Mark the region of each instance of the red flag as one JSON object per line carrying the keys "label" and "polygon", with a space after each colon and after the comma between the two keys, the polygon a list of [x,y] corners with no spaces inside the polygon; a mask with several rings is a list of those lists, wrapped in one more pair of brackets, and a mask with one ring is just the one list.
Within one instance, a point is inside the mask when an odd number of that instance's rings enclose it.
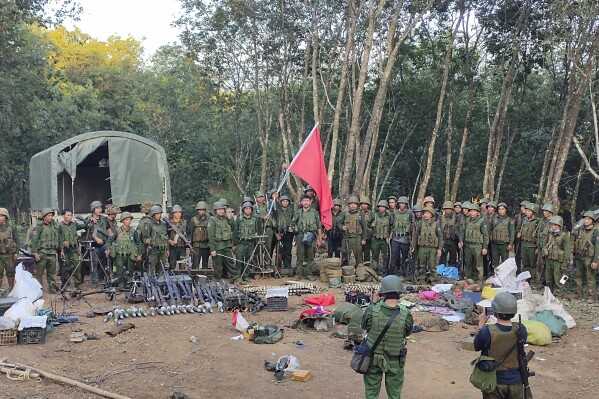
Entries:
{"label": "red flag", "polygon": [[327,230],[332,227],[332,213],[333,203],[331,191],[326,170],[319,131],[316,125],[289,166],[289,170],[311,185],[318,197],[320,202],[320,220]]}

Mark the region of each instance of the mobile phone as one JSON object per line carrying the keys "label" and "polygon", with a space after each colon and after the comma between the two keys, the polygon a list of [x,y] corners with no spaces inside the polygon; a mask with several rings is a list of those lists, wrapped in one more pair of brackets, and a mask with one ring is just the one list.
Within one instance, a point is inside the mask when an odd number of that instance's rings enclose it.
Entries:
{"label": "mobile phone", "polygon": [[494,313],[494,312],[491,307],[486,307],[485,310],[486,315],[489,316],[493,315]]}

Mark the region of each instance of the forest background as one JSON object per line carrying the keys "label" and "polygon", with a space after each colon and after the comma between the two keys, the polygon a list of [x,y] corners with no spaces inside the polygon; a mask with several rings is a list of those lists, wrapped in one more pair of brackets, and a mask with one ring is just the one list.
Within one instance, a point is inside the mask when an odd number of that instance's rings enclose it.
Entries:
{"label": "forest background", "polygon": [[[77,29],[68,30],[61,25],[65,17],[76,18],[81,9],[74,0],[27,0],[0,0],[0,203],[17,213],[28,209],[28,163],[32,155],[69,137],[95,130],[125,130],[152,139],[165,148],[169,163],[174,201],[192,212],[195,201],[225,196],[236,206],[243,195],[273,188],[315,122],[319,123],[333,196],[346,199],[353,194],[368,196],[374,201],[392,195],[407,195],[412,203],[421,202],[425,195],[434,195],[437,200],[467,200],[474,196],[503,200],[514,210],[521,201],[552,202],[569,221],[599,204],[599,133],[597,103],[599,95],[599,0],[476,0],[181,0],[183,12],[173,23],[181,29],[181,45],[165,45],[152,54],[144,54],[141,43],[130,37],[112,37],[102,42]],[[293,176],[284,189],[297,198],[303,183]]]}

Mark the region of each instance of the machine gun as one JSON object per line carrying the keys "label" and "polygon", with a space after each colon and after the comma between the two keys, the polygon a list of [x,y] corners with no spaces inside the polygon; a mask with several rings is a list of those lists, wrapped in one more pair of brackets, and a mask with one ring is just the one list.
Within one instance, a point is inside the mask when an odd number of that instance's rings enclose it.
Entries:
{"label": "machine gun", "polygon": [[170,228],[174,230],[177,235],[183,240],[187,248],[189,248],[192,253],[195,254],[195,252],[190,241],[189,241],[183,233],[178,227],[171,223],[169,219],[167,218],[163,218],[163,220]]}
{"label": "machine gun", "polygon": [[152,295],[154,296],[157,306],[159,306],[158,310],[158,314],[163,315],[171,315],[172,313],[170,308],[167,304],[165,298],[164,298],[160,289],[157,284],[155,277],[148,278],[146,271],[143,275],[149,280],[151,288]]}
{"label": "machine gun", "polygon": [[529,383],[529,377],[535,376],[535,372],[529,370],[528,365],[529,361],[533,358],[534,352],[530,350],[527,354],[524,349],[524,338],[522,333],[522,329],[521,316],[519,316],[518,326],[517,333],[517,339],[518,357],[519,369],[522,382],[524,389],[524,399],[533,399],[532,392]]}

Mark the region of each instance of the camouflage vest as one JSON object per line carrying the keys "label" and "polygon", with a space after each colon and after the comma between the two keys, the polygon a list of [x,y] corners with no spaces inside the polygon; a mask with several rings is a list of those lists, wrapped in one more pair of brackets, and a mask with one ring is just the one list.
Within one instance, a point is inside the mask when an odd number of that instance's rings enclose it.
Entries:
{"label": "camouflage vest", "polygon": [[[383,338],[379,344],[375,349],[374,353],[380,355],[385,355],[392,358],[398,358],[401,349],[405,346],[405,329],[406,319],[408,315],[408,309],[400,305],[400,312],[396,317]],[[372,324],[368,332],[367,339],[367,343],[371,348],[381,333],[388,321],[390,317],[383,313],[382,308],[382,303],[373,305],[372,314]]]}
{"label": "camouflage vest", "polygon": [[405,212],[398,211],[394,213],[393,228],[393,233],[397,235],[405,235],[410,233],[411,229],[410,212],[406,210]]}
{"label": "camouflage vest", "polygon": [[308,211],[304,211],[303,209],[298,210],[299,214],[299,219],[296,226],[297,232],[303,233],[306,232],[313,232],[317,231],[320,226],[320,222],[317,211],[312,208],[308,208]]}
{"label": "camouflage vest", "polygon": [[156,250],[165,251],[168,247],[168,233],[166,224],[161,222],[157,222],[153,218],[149,224],[149,228],[151,229],[150,235],[151,245],[155,251]]}
{"label": "camouflage vest", "polygon": [[140,234],[143,232],[146,225],[149,225],[152,219],[151,218],[147,216],[143,216],[140,220],[138,224],[137,229]]}
{"label": "camouflage vest", "polygon": [[225,217],[214,216],[210,220],[211,225],[214,225],[214,232],[215,241],[228,241],[232,239],[232,229],[227,218]]}
{"label": "camouflage vest", "polygon": [[595,253],[595,247],[592,241],[595,234],[595,230],[593,226],[590,226],[590,228],[583,228],[579,230],[578,234],[575,239],[573,247],[573,251],[575,255],[579,255],[583,257],[587,257],[592,258]]}
{"label": "camouflage vest", "polygon": [[131,260],[135,260],[138,255],[138,248],[135,242],[135,238],[134,234],[135,230],[131,227],[128,232],[122,225],[114,233],[118,235],[112,246],[111,250],[110,250],[112,257],[116,257],[116,255],[126,256],[125,257],[129,256]]}
{"label": "camouflage vest", "polygon": [[40,227],[38,242],[38,252],[51,253],[56,253],[56,249],[60,247],[59,242],[59,238],[57,228],[53,221],[51,224],[42,224]]}
{"label": "camouflage vest", "polygon": [[547,238],[548,238],[547,245],[547,250],[548,252],[547,259],[560,262],[564,262],[564,254],[563,245],[564,237],[566,233],[562,231],[556,233],[550,233]]}
{"label": "camouflage vest", "polygon": [[77,228],[75,223],[71,223],[67,224],[63,222],[59,223],[59,228],[62,235],[64,241],[68,241],[71,247],[77,245],[78,239],[77,232]]}
{"label": "camouflage vest", "polygon": [[538,219],[534,218],[535,219],[527,219],[522,222],[521,233],[521,237],[522,241],[536,243],[538,235]]}
{"label": "camouflage vest", "polygon": [[257,218],[253,216],[248,217],[242,216],[238,224],[238,228],[239,240],[251,240],[255,238],[257,231]]}
{"label": "camouflage vest", "polygon": [[[268,213],[268,209],[269,209],[265,203],[262,204],[255,204],[254,207],[255,214],[261,218],[267,215]],[[264,220],[264,225],[263,225],[266,230],[272,230],[274,226],[275,222],[272,217],[269,219],[265,221]]]}
{"label": "camouflage vest", "polygon": [[[171,219],[171,224],[177,228],[182,234],[186,234],[187,227],[187,223],[186,220],[182,219],[180,221],[176,223],[172,220]],[[185,243],[181,237],[178,237],[177,240],[175,247],[185,247]],[[178,233],[174,230],[176,229],[171,229],[170,232],[170,237],[169,237],[172,241],[176,237]]]}
{"label": "camouflage vest", "polygon": [[423,247],[429,247],[438,248],[439,242],[437,235],[437,222],[433,220],[430,222],[423,221],[420,227],[419,235],[417,240],[418,246]]}
{"label": "camouflage vest", "polygon": [[362,235],[362,226],[360,222],[362,216],[359,211],[352,212],[350,211],[345,214],[345,223],[347,227],[347,233],[351,235]]}
{"label": "camouflage vest", "polygon": [[341,232],[339,225],[344,216],[344,211],[340,211],[336,214],[332,213],[332,224],[331,233],[335,235],[339,235]]}
{"label": "camouflage vest", "polygon": [[7,254],[14,255],[17,251],[17,245],[13,235],[17,233],[14,231],[10,223],[6,222],[4,226],[0,226],[0,254]]}
{"label": "camouflage vest", "polygon": [[369,240],[372,238],[373,230],[371,226],[375,218],[373,212],[369,210],[365,211],[359,211],[362,213],[365,225],[368,227],[366,227],[367,233],[367,239]]}
{"label": "camouflage vest", "polygon": [[[488,326],[491,337],[491,345],[487,352],[488,352],[487,356],[494,358],[498,361],[503,358],[517,340],[516,330],[517,325],[513,324],[511,331],[505,332],[501,330],[495,325]],[[514,349],[497,369],[498,371],[509,370],[517,370],[519,366],[518,359],[518,352],[516,347]]]}
{"label": "camouflage vest", "polygon": [[474,244],[483,244],[484,240],[483,234],[481,230],[484,219],[480,216],[475,219],[467,221],[465,227],[465,233],[464,235],[465,239],[465,243]]}
{"label": "camouflage vest", "polygon": [[201,219],[199,215],[193,217],[192,220],[193,227],[192,228],[192,242],[204,242],[208,241],[207,227],[208,223],[208,217],[206,216],[202,217]]}
{"label": "camouflage vest", "polygon": [[382,240],[388,238],[389,234],[390,226],[390,217],[387,211],[382,217],[381,214],[377,212],[375,215],[374,220],[375,225],[374,228],[374,238]]}
{"label": "camouflage vest", "polygon": [[293,216],[294,212],[290,205],[286,209],[280,208],[277,211],[277,218],[278,230],[283,233],[287,231],[288,227],[292,225]]}
{"label": "camouflage vest", "polygon": [[501,218],[499,217],[495,219],[495,223],[492,227],[492,230],[490,236],[490,240],[493,242],[505,244],[509,244],[510,240],[509,225],[511,221],[509,217]]}
{"label": "camouflage vest", "polygon": [[449,241],[455,239],[456,235],[457,218],[453,213],[451,217],[441,216],[440,218],[441,228],[444,240]]}

